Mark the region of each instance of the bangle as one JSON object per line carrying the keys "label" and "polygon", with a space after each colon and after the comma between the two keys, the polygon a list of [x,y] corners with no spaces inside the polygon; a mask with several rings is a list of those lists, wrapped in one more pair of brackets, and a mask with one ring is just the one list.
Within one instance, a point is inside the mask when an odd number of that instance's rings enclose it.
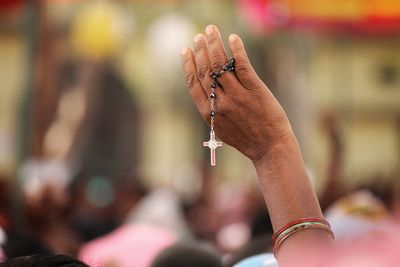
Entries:
{"label": "bangle", "polygon": [[274,244],[277,237],[284,231],[288,228],[300,223],[307,222],[319,222],[324,224],[330,227],[330,224],[325,219],[316,217],[310,217],[306,218],[301,218],[287,224],[282,227],[276,232],[274,234],[272,238],[272,243]]}
{"label": "bangle", "polygon": [[325,231],[329,233],[334,240],[334,235],[332,231],[329,223],[325,220],[321,218],[302,218],[289,223],[281,228],[274,234],[272,238],[273,251],[274,255],[280,247],[283,242],[289,237],[297,232],[304,230],[311,229],[317,229]]}

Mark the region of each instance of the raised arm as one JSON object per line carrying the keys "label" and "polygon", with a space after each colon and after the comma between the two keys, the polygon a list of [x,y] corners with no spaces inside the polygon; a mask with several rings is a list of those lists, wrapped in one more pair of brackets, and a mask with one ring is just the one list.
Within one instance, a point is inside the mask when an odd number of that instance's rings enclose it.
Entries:
{"label": "raised arm", "polygon": [[[218,138],[237,149],[251,159],[256,169],[261,189],[267,205],[275,231],[287,224],[302,218],[322,218],[322,214],[315,194],[306,173],[300,149],[284,110],[266,86],[257,75],[249,61],[242,40],[236,35],[229,35],[229,46],[235,61],[235,72],[226,72],[218,79],[223,88],[217,88],[215,101],[216,105],[215,126],[215,131]],[[211,25],[206,28],[206,34],[199,34],[194,37],[194,49],[184,48],[181,52],[183,66],[188,88],[193,99],[199,111],[206,122],[210,125],[210,97],[212,80],[209,75],[212,70],[220,70],[227,61],[226,53],[217,27]],[[305,246],[315,248],[315,243],[325,242],[329,243],[331,239],[327,231],[321,231],[315,227],[304,231],[297,232],[284,241],[277,252],[277,257],[281,262],[292,256]]]}

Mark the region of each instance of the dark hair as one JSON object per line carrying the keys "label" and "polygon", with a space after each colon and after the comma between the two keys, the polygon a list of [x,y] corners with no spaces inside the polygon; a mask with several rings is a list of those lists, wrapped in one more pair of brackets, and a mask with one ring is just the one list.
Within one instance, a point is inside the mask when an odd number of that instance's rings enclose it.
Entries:
{"label": "dark hair", "polygon": [[82,262],[76,259],[69,256],[64,255],[38,254],[40,255],[35,255],[19,257],[10,259],[2,263],[0,263],[0,267],[58,267],[56,266],[63,267],[90,267]]}
{"label": "dark hair", "polygon": [[178,244],[164,250],[156,257],[151,266],[152,267],[211,267],[221,267],[223,266],[220,258],[216,254],[212,252],[207,249],[201,247],[194,244]]}
{"label": "dark hair", "polygon": [[40,254],[50,254],[53,252],[38,240],[30,235],[24,233],[24,234],[14,231],[8,231],[7,234],[6,242],[2,245],[2,249],[7,258],[12,259],[10,258],[15,258],[24,256]]}

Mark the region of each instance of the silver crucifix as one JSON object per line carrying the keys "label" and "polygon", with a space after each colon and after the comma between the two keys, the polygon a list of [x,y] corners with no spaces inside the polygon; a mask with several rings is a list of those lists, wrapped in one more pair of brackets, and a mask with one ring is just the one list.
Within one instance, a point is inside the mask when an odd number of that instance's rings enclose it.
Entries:
{"label": "silver crucifix", "polygon": [[216,164],[215,149],[221,146],[222,146],[222,142],[216,140],[215,136],[215,132],[214,131],[210,131],[210,140],[207,142],[203,142],[203,146],[208,147],[210,148],[211,158],[211,166],[215,166]]}

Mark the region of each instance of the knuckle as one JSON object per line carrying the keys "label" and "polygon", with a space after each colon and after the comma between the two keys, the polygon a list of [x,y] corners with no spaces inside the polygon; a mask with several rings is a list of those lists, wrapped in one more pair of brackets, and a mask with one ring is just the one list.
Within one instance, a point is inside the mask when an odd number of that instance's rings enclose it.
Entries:
{"label": "knuckle", "polygon": [[236,72],[243,73],[248,73],[250,71],[250,67],[249,67],[247,62],[243,59],[239,59],[237,60],[236,61],[235,68]]}
{"label": "knuckle", "polygon": [[216,34],[212,34],[208,36],[207,37],[207,41],[209,45],[212,45],[217,43],[219,38]]}
{"label": "knuckle", "polygon": [[226,101],[220,101],[220,105],[218,105],[218,109],[221,114],[228,114],[232,112],[233,111],[230,102]]}
{"label": "knuckle", "polygon": [[194,53],[198,54],[198,53],[203,51],[205,47],[202,45],[195,45],[193,49]]}
{"label": "knuckle", "polygon": [[190,72],[189,72],[185,74],[186,83],[188,88],[192,89],[196,84],[197,82],[197,78],[195,74],[196,73]]}
{"label": "knuckle", "polygon": [[189,66],[189,62],[190,64],[192,60],[191,57],[184,57],[182,62],[183,64],[183,66]]}
{"label": "knuckle", "polygon": [[197,73],[199,79],[202,79],[206,77],[210,72],[210,68],[208,64],[206,63],[201,63],[199,66]]}
{"label": "knuckle", "polygon": [[212,55],[211,54],[210,59],[212,63],[212,67],[216,69],[220,69],[224,65],[226,60],[222,59],[224,58],[222,57],[218,54],[216,55]]}
{"label": "knuckle", "polygon": [[229,108],[227,105],[220,105],[218,109],[219,113],[223,115],[224,114],[228,114],[230,109]]}

